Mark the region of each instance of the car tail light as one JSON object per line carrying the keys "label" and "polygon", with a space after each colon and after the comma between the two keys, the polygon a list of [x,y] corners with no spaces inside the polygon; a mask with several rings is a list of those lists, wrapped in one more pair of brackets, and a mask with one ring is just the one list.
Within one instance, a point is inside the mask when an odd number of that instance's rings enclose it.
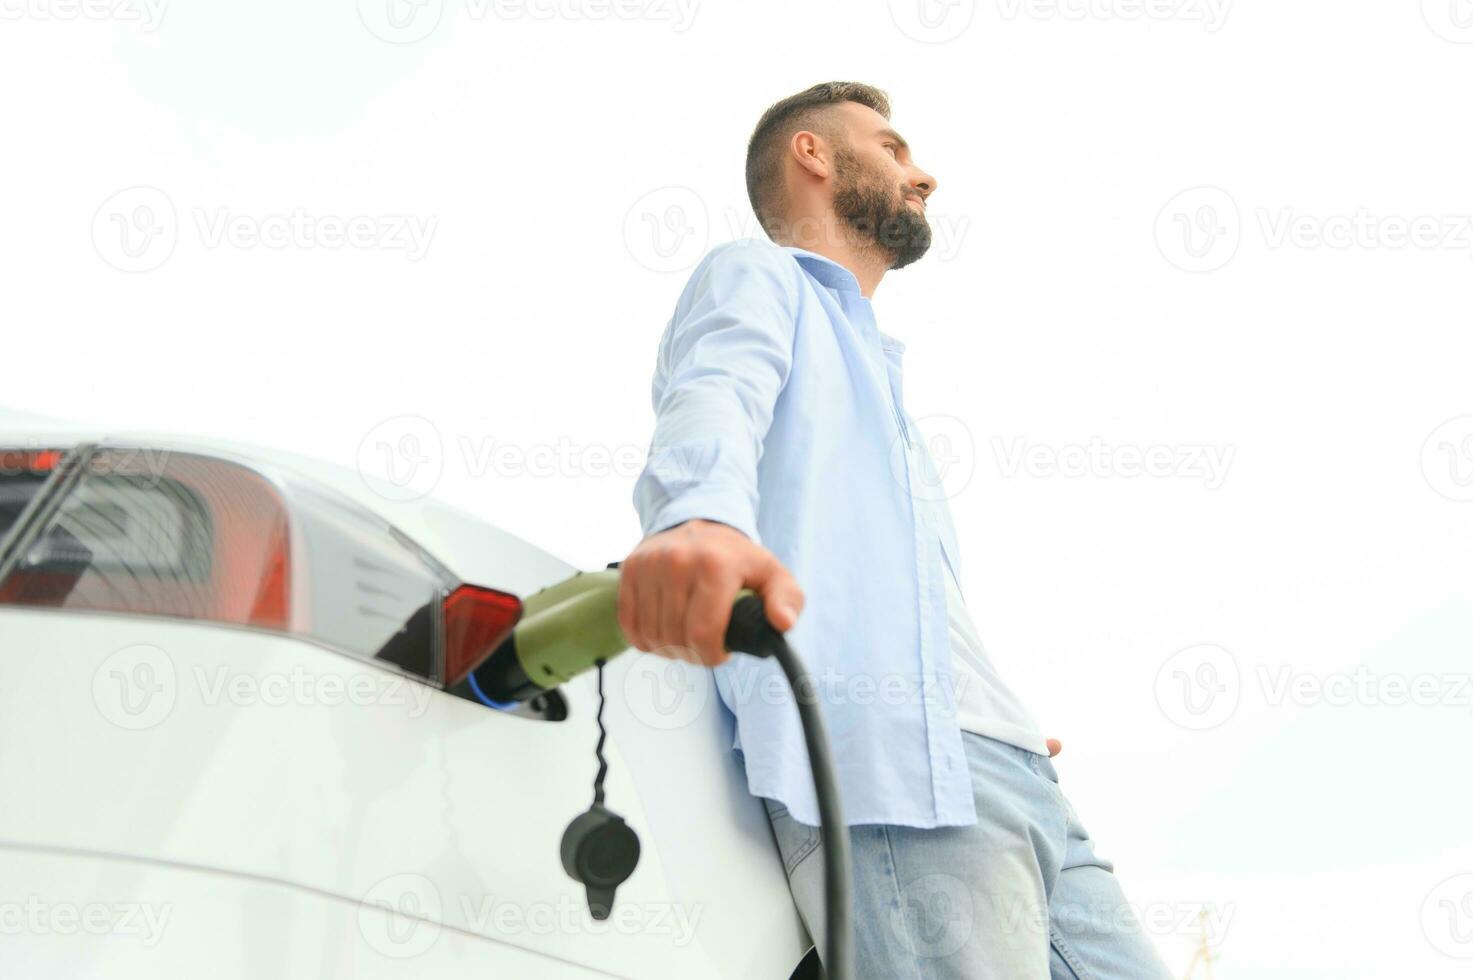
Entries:
{"label": "car tail light", "polygon": [[17,515],[47,482],[46,467],[71,467],[34,519],[7,540],[1,523],[0,603],[219,622],[298,636],[353,655],[396,667],[446,690],[459,683],[508,636],[523,612],[517,596],[466,584],[378,514],[327,487],[294,474],[198,454],[87,447],[72,462],[62,452],[0,451],[0,462],[24,468],[26,486],[11,481],[9,511]]}
{"label": "car tail light", "polygon": [[444,602],[444,685],[447,689],[459,683],[469,674],[510,635],[522,612],[522,604],[516,596],[493,590],[463,584],[449,595]]}
{"label": "car tail light", "polygon": [[19,474],[23,473],[42,474],[51,472],[60,461],[64,453],[59,450],[0,450],[0,475]]}

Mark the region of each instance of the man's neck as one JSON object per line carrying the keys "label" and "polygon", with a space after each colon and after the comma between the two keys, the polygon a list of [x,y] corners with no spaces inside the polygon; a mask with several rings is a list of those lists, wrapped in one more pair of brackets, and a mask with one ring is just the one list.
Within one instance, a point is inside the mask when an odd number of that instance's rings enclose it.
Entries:
{"label": "man's neck", "polygon": [[863,240],[844,222],[831,216],[821,221],[800,220],[793,224],[801,233],[788,236],[778,244],[795,246],[834,260],[854,274],[864,297],[871,298],[890,265],[890,256],[872,240]]}

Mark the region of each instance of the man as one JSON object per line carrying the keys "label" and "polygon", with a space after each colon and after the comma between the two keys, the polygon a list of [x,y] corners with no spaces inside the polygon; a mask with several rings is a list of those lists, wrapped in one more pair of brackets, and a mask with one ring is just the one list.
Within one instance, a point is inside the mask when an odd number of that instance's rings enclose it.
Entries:
{"label": "man", "polygon": [[798,909],[821,952],[824,948],[823,870],[816,802],[795,706],[775,662],[726,656],[721,642],[736,593],[751,586],[817,680],[852,838],[857,972],[864,978],[1166,978],[1167,972],[1135,921],[1107,862],[1099,857],[1060,790],[1049,757],[1057,751],[1002,682],[978,641],[958,585],[959,551],[932,461],[902,403],[902,343],[878,328],[870,299],[884,274],[921,258],[931,242],[925,207],[938,182],[914,163],[907,142],[891,127],[886,94],[862,83],[827,83],[781,101],[764,113],[750,140],[745,171],[750,201],[769,239],[727,243],[712,250],[695,269],[661,341],[653,387],[657,423],[649,460],[635,487],[645,537],[621,565],[619,621],[634,647],[712,665],[722,699],[736,717],[736,741],[753,795],[763,797]]}

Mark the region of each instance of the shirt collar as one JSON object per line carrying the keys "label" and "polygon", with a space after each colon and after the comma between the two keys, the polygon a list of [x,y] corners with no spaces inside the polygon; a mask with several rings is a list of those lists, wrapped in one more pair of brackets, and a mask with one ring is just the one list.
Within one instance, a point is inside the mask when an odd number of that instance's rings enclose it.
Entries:
{"label": "shirt collar", "polygon": [[807,272],[824,285],[833,288],[860,294],[860,289],[857,279],[851,271],[836,261],[820,254],[796,246],[786,245],[780,247],[791,254]]}
{"label": "shirt collar", "polygon": [[[792,255],[805,270],[826,287],[852,293],[859,299],[868,299],[862,296],[857,279],[849,269],[831,258],[796,246],[779,246]],[[898,354],[903,354],[907,346],[897,338],[877,330],[883,348]]]}

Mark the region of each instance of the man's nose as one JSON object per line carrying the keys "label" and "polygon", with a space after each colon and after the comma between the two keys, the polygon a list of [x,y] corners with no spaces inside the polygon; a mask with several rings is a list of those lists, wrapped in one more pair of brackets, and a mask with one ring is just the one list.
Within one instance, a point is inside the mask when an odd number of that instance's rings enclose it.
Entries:
{"label": "man's nose", "polygon": [[917,170],[910,180],[910,186],[917,190],[923,198],[928,198],[937,189],[937,182],[933,175]]}

